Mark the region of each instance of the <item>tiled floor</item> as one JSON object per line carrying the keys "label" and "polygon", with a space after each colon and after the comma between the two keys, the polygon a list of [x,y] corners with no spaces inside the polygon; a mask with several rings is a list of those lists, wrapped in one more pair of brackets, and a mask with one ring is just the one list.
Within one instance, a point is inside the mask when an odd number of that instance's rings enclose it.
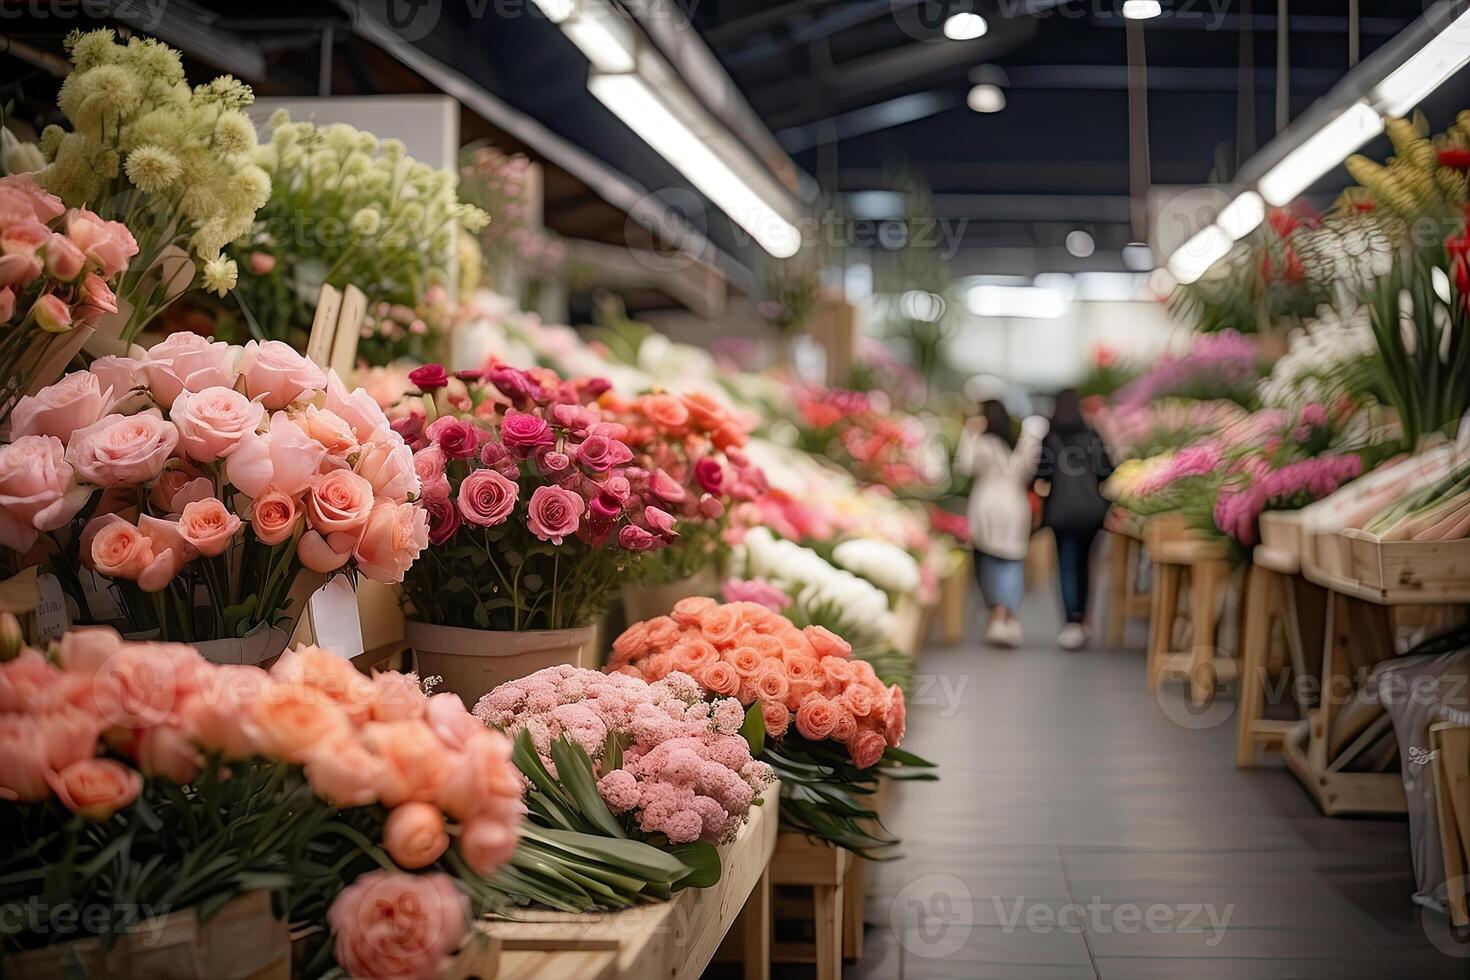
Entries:
{"label": "tiled floor", "polygon": [[1290,775],[1277,767],[1238,772],[1233,765],[1234,714],[1193,718],[1172,686],[1156,700],[1145,691],[1140,635],[1128,651],[1060,652],[1053,642],[1055,614],[1047,597],[1031,597],[1026,612],[1028,647],[1012,653],[968,646],[925,651],[912,701],[908,747],[942,764],[942,784],[910,784],[900,795],[889,823],[905,839],[904,857],[871,873],[864,957],[846,971],[855,980],[922,978],[1249,980],[1470,977],[1470,945],[1460,945],[1458,957],[1438,951],[1429,933],[1446,942],[1444,919],[1414,907],[1406,822],[1387,820],[1330,820],[1320,816]]}

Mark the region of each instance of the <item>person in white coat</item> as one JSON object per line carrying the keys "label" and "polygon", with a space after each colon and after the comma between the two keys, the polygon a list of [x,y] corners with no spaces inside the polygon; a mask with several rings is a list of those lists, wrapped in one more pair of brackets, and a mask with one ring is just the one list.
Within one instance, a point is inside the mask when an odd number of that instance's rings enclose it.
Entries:
{"label": "person in white coat", "polygon": [[1032,528],[1032,516],[1028,492],[1036,473],[1042,442],[1049,428],[1046,419],[1035,415],[1023,421],[1019,438],[1014,435],[1011,419],[1002,403],[994,399],[983,402],[979,416],[968,422],[955,461],[960,472],[974,477],[967,513],[976,556],[976,575],[989,612],[986,640],[993,646],[1018,647],[1022,641],[1022,629],[1017,615],[1024,593],[1024,560],[1028,552]]}

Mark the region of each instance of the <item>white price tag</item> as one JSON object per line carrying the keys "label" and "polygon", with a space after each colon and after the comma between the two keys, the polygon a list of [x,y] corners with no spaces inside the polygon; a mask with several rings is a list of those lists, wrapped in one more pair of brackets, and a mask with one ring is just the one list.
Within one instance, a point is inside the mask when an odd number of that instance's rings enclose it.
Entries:
{"label": "white price tag", "polygon": [[309,612],[316,645],[330,650],[347,660],[364,653],[364,647],[356,593],[347,575],[337,574],[311,596],[309,603]]}
{"label": "white price tag", "polygon": [[36,576],[39,598],[36,609],[37,627],[36,642],[43,642],[60,637],[70,625],[65,596],[58,578],[54,575],[47,573]]}

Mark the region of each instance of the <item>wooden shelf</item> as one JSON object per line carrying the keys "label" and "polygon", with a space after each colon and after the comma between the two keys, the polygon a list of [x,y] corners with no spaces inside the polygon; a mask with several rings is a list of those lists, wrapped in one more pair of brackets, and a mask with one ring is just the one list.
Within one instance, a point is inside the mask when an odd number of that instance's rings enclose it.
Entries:
{"label": "wooden shelf", "polygon": [[[750,819],[731,843],[721,847],[722,879],[711,888],[682,890],[669,901],[606,914],[574,914],[529,910],[510,920],[490,920],[485,930],[503,941],[504,962],[509,963],[517,953],[541,954],[539,958],[513,960],[519,970],[541,970],[508,975],[517,979],[581,980],[580,966],[601,963],[588,954],[600,954],[613,958],[613,972],[589,974],[596,980],[649,980],[655,978],[690,980],[700,977],[749,900],[769,910],[769,868],[777,840],[779,784],[773,784],[764,794],[765,804],[751,809]],[[746,936],[748,977],[750,949],[769,950],[769,914],[764,929]],[[580,958],[561,960],[557,957],[571,953]],[[509,980],[503,965],[499,980]],[[766,953],[763,966],[768,969],[770,957]]]}

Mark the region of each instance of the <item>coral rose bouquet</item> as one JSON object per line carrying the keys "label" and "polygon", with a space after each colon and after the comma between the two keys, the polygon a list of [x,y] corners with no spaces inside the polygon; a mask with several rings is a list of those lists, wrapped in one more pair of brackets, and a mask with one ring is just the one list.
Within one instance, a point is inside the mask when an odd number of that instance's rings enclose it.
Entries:
{"label": "coral rose bouquet", "polygon": [[118,311],[113,289],[138,247],[127,227],[117,221],[105,221],[85,208],[67,209],[59,198],[40,187],[29,173],[0,177],[0,425],[7,419],[17,397],[30,385],[54,356],[60,361],[67,359],[66,339],[78,328],[94,326],[102,316]]}
{"label": "coral rose bouquet", "polygon": [[[627,426],[607,418],[594,400],[606,390],[606,383],[593,379],[571,382],[545,370],[528,371],[498,364],[451,379],[438,364],[417,369],[412,380],[422,392],[439,392],[448,410],[427,422],[414,441],[414,460],[429,521],[429,553],[409,573],[403,584],[417,619],[434,624],[484,630],[554,630],[588,626],[611,605],[623,581],[636,574],[645,556],[660,551],[679,536],[674,508],[687,498],[684,486],[664,472],[636,465]],[[408,416],[410,426],[418,426],[418,416]]]}
{"label": "coral rose bouquet", "polygon": [[[191,646],[124,642],[108,628],[69,631],[45,653],[29,649],[0,667],[0,821],[13,845],[1,861],[0,902],[62,901],[114,910],[106,924],[88,918],[85,930],[106,939],[134,925],[134,910],[157,914],[196,907],[204,918],[242,890],[271,889],[289,921],[303,926],[331,918],[338,962],[355,976],[421,975],[410,970],[379,974],[365,965],[366,924],[349,921],[345,913],[381,868],[416,879],[408,890],[451,887],[458,919],[443,909],[444,945],[434,944],[433,962],[454,950],[468,914],[502,907],[486,881],[514,854],[523,805],[507,739],[477,722],[454,695],[425,696],[414,676],[392,672],[363,676],[339,656],[310,646],[290,651],[270,669],[207,663]],[[334,947],[322,936],[307,936],[302,974],[316,977],[330,970]],[[9,949],[45,945],[55,935],[10,934],[3,941]]]}
{"label": "coral rose bouquet", "polygon": [[652,585],[685,580],[718,563],[724,550],[733,507],[756,500],[767,488],[764,476],[742,451],[747,439],[745,430],[724,407],[707,395],[650,393],[624,403],[605,395],[601,402],[628,431],[627,442],[634,452],[638,467],[658,476],[660,502],[676,519],[674,539],[643,563],[642,582]]}
{"label": "coral rose bouquet", "polygon": [[353,572],[387,584],[398,583],[429,538],[412,452],[364,390],[347,391],[341,381],[280,342],[250,343],[242,348],[176,333],[138,359],[106,357],[17,403],[11,418],[11,443],[0,448],[0,543],[22,554],[21,561],[51,564],[83,622],[119,621],[129,632],[152,630],[162,639],[193,642],[245,637],[297,612],[311,573]]}
{"label": "coral rose bouquet", "polygon": [[[517,875],[500,876],[508,895],[568,910],[626,907],[641,897],[667,898],[671,890],[715,883],[721,864],[713,846],[732,840],[773,778],[770,766],[753,759],[747,741],[740,736],[746,713],[733,697],[710,702],[694,679],[676,672],[651,685],[640,678],[558,665],[499,686],[481,699],[473,712],[487,724],[515,738],[515,760],[525,779],[530,824],[524,831],[527,852],[541,862],[516,862]],[[619,881],[576,865],[591,859],[628,879]],[[558,875],[570,859],[573,874]]]}
{"label": "coral rose bouquet", "polygon": [[932,779],[931,764],[899,748],[906,726],[905,698],[899,686],[884,686],[869,663],[853,658],[850,644],[821,626],[796,627],[788,618],[757,602],[716,603],[714,599],[692,598],[679,601],[672,614],[633,625],[616,640],[607,669],[658,684],[670,678],[692,677],[718,706],[733,697],[747,710],[742,730],[757,757],[770,765],[782,782],[782,821],[791,828],[821,837],[866,856],[879,856],[895,842],[863,799],[874,791],[878,776]]}

